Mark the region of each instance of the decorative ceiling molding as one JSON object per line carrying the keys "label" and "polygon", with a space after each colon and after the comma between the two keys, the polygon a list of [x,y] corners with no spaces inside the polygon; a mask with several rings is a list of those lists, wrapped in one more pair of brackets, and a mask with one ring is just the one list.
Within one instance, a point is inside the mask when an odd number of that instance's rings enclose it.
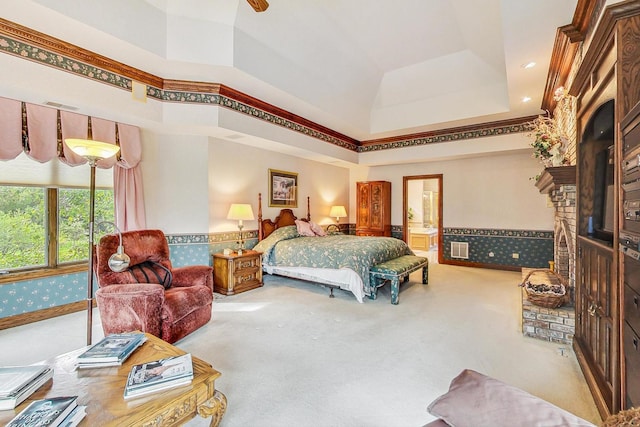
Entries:
{"label": "decorative ceiling molding", "polygon": [[593,18],[596,10],[601,10],[604,5],[604,0],[578,0],[572,23],[568,25],[558,28],[555,40],[547,78],[545,86],[541,108],[550,112],[554,111],[557,102],[554,100],[554,93],[557,88],[566,84],[579,47],[580,42],[584,41],[587,34],[595,23]]}
{"label": "decorative ceiling molding", "polygon": [[20,25],[4,19],[0,18],[0,33],[25,43],[33,47],[38,47],[56,54],[63,55],[85,63],[140,82],[151,86],[162,87],[163,79],[157,76],[127,65],[61,40]]}
{"label": "decorative ceiling molding", "polygon": [[423,145],[435,143],[451,142],[470,139],[475,139],[485,137],[527,132],[531,130],[531,123],[537,116],[530,116],[507,120],[493,122],[489,122],[480,124],[446,129],[401,136],[364,141],[362,142],[358,152],[364,152]]}
{"label": "decorative ceiling molding", "polygon": [[194,103],[220,106],[270,123],[355,152],[365,152],[455,141],[524,132],[530,130],[527,124],[536,116],[531,116],[501,121],[373,140],[359,141],[278,107],[219,83],[176,80],[165,79],[143,71],[15,23],[0,18],[0,52],[5,53],[87,78],[131,92],[133,80],[147,85],[147,96],[161,102]]}
{"label": "decorative ceiling molding", "polygon": [[607,46],[615,43],[615,28],[618,20],[637,15],[640,10],[640,0],[632,0],[611,5],[605,8],[599,23],[587,50],[584,54],[581,65],[569,89],[569,93],[574,96],[578,96],[585,86],[590,84],[591,78],[590,70],[594,69],[595,64],[599,62],[601,57],[607,50]]}

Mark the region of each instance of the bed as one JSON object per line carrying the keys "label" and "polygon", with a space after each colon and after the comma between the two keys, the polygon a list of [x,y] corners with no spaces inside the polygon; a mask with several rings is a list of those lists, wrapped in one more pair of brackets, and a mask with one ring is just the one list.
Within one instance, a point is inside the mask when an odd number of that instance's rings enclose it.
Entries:
{"label": "bed", "polygon": [[[282,209],[274,220],[262,218],[261,196],[259,196],[258,220],[259,224],[258,243],[253,249],[263,252],[263,270],[268,274],[284,276],[312,282],[327,286],[332,290],[338,288],[351,292],[359,302],[363,302],[364,297],[371,294],[369,279],[369,268],[379,263],[405,255],[413,254],[404,241],[390,237],[366,237],[347,235],[340,233],[313,237],[300,235],[296,222],[297,218],[291,209]],[[307,217],[299,220],[317,226],[310,221],[309,201],[307,200]]]}

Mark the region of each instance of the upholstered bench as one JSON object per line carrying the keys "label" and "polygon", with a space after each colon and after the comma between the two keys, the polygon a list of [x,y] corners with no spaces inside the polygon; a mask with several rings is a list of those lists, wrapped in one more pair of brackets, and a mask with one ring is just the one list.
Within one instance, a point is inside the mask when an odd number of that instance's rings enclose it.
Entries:
{"label": "upholstered bench", "polygon": [[377,294],[377,288],[383,285],[386,280],[391,281],[391,304],[398,304],[400,279],[402,279],[406,282],[409,278],[409,274],[422,268],[422,284],[428,284],[428,259],[426,258],[413,255],[406,255],[375,265],[370,268],[370,284],[371,288],[370,299],[376,300]]}

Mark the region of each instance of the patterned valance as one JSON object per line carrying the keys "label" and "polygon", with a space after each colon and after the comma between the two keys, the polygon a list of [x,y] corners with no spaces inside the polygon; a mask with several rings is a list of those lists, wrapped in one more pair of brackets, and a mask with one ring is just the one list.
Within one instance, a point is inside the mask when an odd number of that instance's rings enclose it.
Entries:
{"label": "patterned valance", "polygon": [[[116,156],[98,161],[97,168],[109,169],[115,165],[120,166],[113,170],[115,215],[117,225],[124,231],[144,228],[146,223],[142,185],[142,174],[139,165],[142,155],[141,133],[138,127],[35,104],[0,97],[0,160],[7,161],[15,159],[24,152],[28,158],[41,163],[46,163],[56,158],[62,163],[71,166],[77,166],[87,163],[86,159],[73,153],[63,141],[68,138],[93,139],[120,146],[120,151]],[[50,184],[48,177],[42,177]]]}
{"label": "patterned valance", "polygon": [[142,153],[140,135],[140,131],[138,127],[43,106],[0,97],[0,160],[12,160],[24,151],[30,159],[43,163],[57,158],[63,163],[74,166],[86,163],[86,159],[73,153],[63,142],[67,138],[94,139],[120,146],[121,150],[115,158],[100,160],[96,166],[100,168],[110,168],[116,165],[126,169],[133,168],[140,162]]}

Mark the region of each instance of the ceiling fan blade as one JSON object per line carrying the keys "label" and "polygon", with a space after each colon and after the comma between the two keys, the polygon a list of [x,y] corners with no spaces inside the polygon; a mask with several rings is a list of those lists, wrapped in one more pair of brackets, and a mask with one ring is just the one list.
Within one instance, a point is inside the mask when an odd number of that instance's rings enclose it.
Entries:
{"label": "ceiling fan blade", "polygon": [[268,2],[265,0],[247,0],[247,1],[252,7],[256,12],[262,12],[266,11],[269,6]]}

